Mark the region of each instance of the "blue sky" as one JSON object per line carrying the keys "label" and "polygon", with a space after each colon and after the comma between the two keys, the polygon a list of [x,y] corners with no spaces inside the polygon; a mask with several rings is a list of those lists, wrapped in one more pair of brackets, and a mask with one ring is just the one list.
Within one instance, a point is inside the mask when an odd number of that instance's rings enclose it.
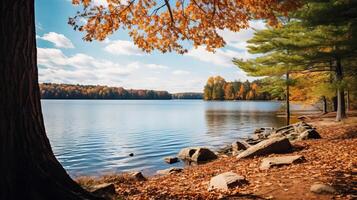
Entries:
{"label": "blue sky", "polygon": [[[117,32],[101,42],[86,42],[82,40],[83,33],[74,30],[67,23],[69,17],[74,15],[79,8],[72,5],[70,0],[36,0],[36,23],[38,55],[39,77],[40,82],[45,82],[120,86],[129,89],[143,89],[166,90],[170,92],[201,92],[209,76],[219,75],[230,81],[251,79],[230,62],[233,57],[246,59],[253,57],[246,50],[246,41],[253,36],[254,31],[250,29],[235,33],[226,30],[219,32],[227,42],[227,46],[213,53],[205,51],[203,47],[196,49],[191,48],[187,54],[183,55],[172,53],[163,54],[158,52],[147,54],[140,51],[133,43],[128,35],[122,31]],[[264,25],[261,21],[251,22],[251,26],[257,29],[263,29]],[[106,0],[96,0],[98,4],[102,4]]]}

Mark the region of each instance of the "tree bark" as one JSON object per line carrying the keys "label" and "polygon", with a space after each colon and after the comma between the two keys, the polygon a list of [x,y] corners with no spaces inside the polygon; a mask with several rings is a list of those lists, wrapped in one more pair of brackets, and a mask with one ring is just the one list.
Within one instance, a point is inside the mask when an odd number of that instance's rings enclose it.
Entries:
{"label": "tree bark", "polygon": [[342,85],[341,85],[343,78],[343,71],[340,58],[339,60],[338,58],[336,61],[336,80],[338,84],[337,91],[337,106],[336,121],[340,121],[345,118],[346,118],[345,102],[344,93],[344,89]]}
{"label": "tree bark", "polygon": [[322,96],[323,108],[323,114],[326,114],[328,112],[327,109],[327,100],[325,96]]}
{"label": "tree bark", "polygon": [[46,135],[41,108],[40,99],[40,93],[38,84],[37,57],[35,35],[34,0],[0,0],[0,7],[0,100],[0,198],[5,200],[20,199],[40,200],[49,199],[59,200],[68,199],[98,199],[83,189],[74,181],[70,177],[55,157],[53,153],[48,139]]}
{"label": "tree bark", "polygon": [[347,97],[346,101],[347,107],[347,111],[350,111],[351,110],[350,101],[350,92],[348,88],[347,93]]}
{"label": "tree bark", "polygon": [[286,125],[290,125],[290,106],[289,95],[290,97],[289,92],[289,72],[287,72],[286,75]]}
{"label": "tree bark", "polygon": [[[332,98],[333,106],[333,111],[336,112],[337,112],[337,96],[336,96]],[[337,95],[337,90],[336,93]]]}

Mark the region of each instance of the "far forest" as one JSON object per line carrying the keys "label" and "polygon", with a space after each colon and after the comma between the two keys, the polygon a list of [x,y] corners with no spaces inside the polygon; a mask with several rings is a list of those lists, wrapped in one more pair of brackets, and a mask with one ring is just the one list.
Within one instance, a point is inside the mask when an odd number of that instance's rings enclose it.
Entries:
{"label": "far forest", "polygon": [[271,100],[275,99],[278,100],[282,100],[284,97],[280,95],[274,95],[271,93],[263,90],[263,80],[256,80],[251,82],[247,80],[246,82],[236,81],[228,82],[220,76],[216,76],[214,77],[209,77],[206,84],[204,88],[204,99],[207,100]]}
{"label": "far forest", "polygon": [[125,89],[122,87],[114,87],[95,85],[64,84],[48,83],[40,83],[41,98],[44,99],[139,99],[137,100],[144,99],[148,100],[153,99],[163,100],[178,99],[202,99],[202,93],[187,92],[183,93],[177,93],[171,94],[167,91],[162,91],[139,89]]}

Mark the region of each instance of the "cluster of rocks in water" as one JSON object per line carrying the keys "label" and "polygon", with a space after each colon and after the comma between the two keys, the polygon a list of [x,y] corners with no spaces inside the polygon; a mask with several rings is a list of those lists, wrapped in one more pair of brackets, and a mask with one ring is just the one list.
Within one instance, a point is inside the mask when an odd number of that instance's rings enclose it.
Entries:
{"label": "cluster of rocks in water", "polygon": [[[205,147],[190,147],[182,149],[178,154],[177,157],[165,157],[164,161],[169,164],[177,163],[180,159],[186,162],[200,163],[204,163],[218,158],[218,156],[235,156],[240,159],[252,158],[258,156],[265,156],[271,154],[278,154],[289,153],[293,151],[293,146],[290,142],[311,139],[317,139],[321,138],[320,134],[310,125],[304,122],[301,122],[275,129],[276,128],[262,128],[255,130],[253,137],[245,139],[240,139],[221,149],[216,153]],[[241,186],[249,183],[244,176],[231,172],[226,172],[212,177],[208,186],[208,190],[221,190],[226,191],[232,188]],[[291,156],[280,156],[263,158],[260,166],[260,170],[268,170],[273,167],[279,167],[285,165],[297,164],[305,161],[304,157],[300,155],[293,155]],[[311,192],[318,193],[334,193],[335,191],[331,186],[320,184],[315,184],[311,186]],[[161,175],[165,175],[182,172],[184,168],[174,167],[157,171],[157,174]],[[147,179],[139,172],[131,173],[132,178],[142,181]],[[113,190],[110,185],[110,190]]]}

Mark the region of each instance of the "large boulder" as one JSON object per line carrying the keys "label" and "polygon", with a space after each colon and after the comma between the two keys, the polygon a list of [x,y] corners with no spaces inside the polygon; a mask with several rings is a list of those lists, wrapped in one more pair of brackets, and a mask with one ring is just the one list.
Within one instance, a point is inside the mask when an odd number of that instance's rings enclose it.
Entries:
{"label": "large boulder", "polygon": [[276,157],[264,158],[261,163],[260,168],[262,170],[267,170],[272,167],[275,166],[279,167],[280,166],[285,165],[289,165],[294,163],[298,163],[304,161],[304,157],[300,155],[295,155],[293,156],[284,156]]}
{"label": "large boulder", "polygon": [[232,172],[226,172],[221,174],[220,174],[211,178],[208,189],[209,191],[212,190],[216,189],[217,190],[221,190],[226,191],[230,189],[238,186],[244,184],[248,183],[246,179],[244,177]]}
{"label": "large boulder", "polygon": [[189,147],[183,149],[179,152],[178,156],[180,159],[195,162],[204,162],[216,159],[218,158],[216,154],[207,148],[203,147]]}
{"label": "large boulder", "polygon": [[276,153],[287,153],[292,151],[292,146],[288,139],[285,137],[279,137],[275,138],[271,138],[263,141],[255,145],[250,147],[246,150],[241,153],[237,156],[238,159],[243,158],[250,158],[255,156],[259,156],[271,154]]}

